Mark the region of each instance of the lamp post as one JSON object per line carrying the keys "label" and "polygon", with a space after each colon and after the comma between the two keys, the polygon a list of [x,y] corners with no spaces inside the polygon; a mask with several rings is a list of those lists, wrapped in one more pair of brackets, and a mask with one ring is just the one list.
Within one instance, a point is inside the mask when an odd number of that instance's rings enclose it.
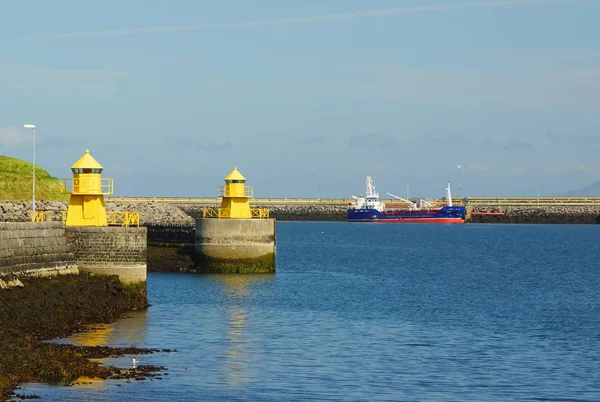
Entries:
{"label": "lamp post", "polygon": [[539,197],[540,199],[539,190],[539,182],[537,182],[537,203],[539,207]]}
{"label": "lamp post", "polygon": [[33,166],[32,171],[32,215],[31,220],[35,222],[35,210],[36,212],[35,203],[35,130],[36,126],[32,124],[24,124],[24,128],[28,129],[32,129],[32,162]]}
{"label": "lamp post", "polygon": [[457,194],[458,192],[458,196],[460,199],[460,187],[461,175],[461,171],[462,165],[460,164],[457,165],[458,173],[458,189]]}

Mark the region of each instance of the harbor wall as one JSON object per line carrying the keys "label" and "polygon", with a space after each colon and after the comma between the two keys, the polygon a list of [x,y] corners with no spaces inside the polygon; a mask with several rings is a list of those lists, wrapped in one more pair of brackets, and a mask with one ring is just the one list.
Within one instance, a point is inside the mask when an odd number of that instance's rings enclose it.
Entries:
{"label": "harbor wall", "polygon": [[[252,204],[252,208],[262,208],[269,209],[269,217],[281,221],[346,221],[346,215],[347,205],[264,205]],[[188,215],[196,219],[202,218],[203,205],[178,204],[178,206]]]}
{"label": "harbor wall", "polygon": [[146,225],[148,235],[148,243],[167,243],[194,244],[195,238],[195,223],[187,224],[189,223],[173,224],[155,224],[151,223]]}
{"label": "harbor wall", "polygon": [[80,272],[103,275],[118,275],[121,281],[125,284],[137,283],[146,281],[147,264],[147,229],[143,227],[67,227],[65,231],[66,236],[72,248]]}
{"label": "harbor wall", "polygon": [[[60,223],[33,223],[29,222],[17,223],[0,223],[0,276],[11,274],[23,276],[42,276],[73,273],[77,273],[76,259],[65,235],[65,227]],[[5,286],[0,282],[0,288]]]}
{"label": "harbor wall", "polygon": [[147,270],[150,272],[198,272],[194,262],[195,223],[182,223],[180,224],[147,224],[148,235],[147,260]]}
{"label": "harbor wall", "polygon": [[[149,242],[160,242],[170,239],[175,242],[184,243],[193,243],[189,238],[190,230],[184,226],[194,227],[195,219],[201,218],[203,205],[195,204],[170,204],[158,202],[130,202],[108,201],[107,206],[107,212],[140,212],[142,225],[149,227],[148,238]],[[571,223],[586,224],[596,224],[600,215],[600,205],[553,205],[504,207],[479,205],[473,207],[473,211],[506,211],[505,216],[473,216],[471,222],[476,223],[548,223],[567,224]],[[253,208],[269,208],[271,217],[281,221],[345,221],[347,205],[342,204],[328,205],[301,205],[291,204],[262,205],[252,204]],[[0,221],[23,222],[28,221],[31,204],[26,201],[0,201]],[[66,202],[56,201],[41,201],[37,203],[39,209],[48,211],[47,220],[60,221],[62,211],[66,211]],[[158,227],[168,228],[172,229],[158,229]],[[177,236],[182,236],[178,241]]]}
{"label": "harbor wall", "polygon": [[564,206],[510,206],[504,207],[492,206],[488,207],[484,206],[479,206],[473,209],[474,212],[484,212],[501,213],[504,215],[472,215],[469,223],[499,223],[522,224],[600,224],[600,205],[586,205],[570,206],[566,205]]}

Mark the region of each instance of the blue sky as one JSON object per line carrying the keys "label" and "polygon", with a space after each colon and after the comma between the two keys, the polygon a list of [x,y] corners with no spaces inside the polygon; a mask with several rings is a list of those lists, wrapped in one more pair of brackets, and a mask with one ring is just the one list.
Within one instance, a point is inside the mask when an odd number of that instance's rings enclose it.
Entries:
{"label": "blue sky", "polygon": [[115,178],[115,195],[160,196],[213,196],[231,169],[236,165],[260,197],[345,197],[363,192],[365,175],[373,175],[378,191],[403,195],[408,184],[413,196],[442,197],[446,181],[451,181],[456,192],[460,175],[461,195],[535,196],[538,182],[542,196],[579,188],[600,179],[600,23],[600,1],[459,1],[357,0],[285,1],[278,0],[234,1],[59,1],[0,1],[0,154],[31,160],[31,134],[22,127],[26,123],[37,124],[36,160],[57,177],[70,177],[69,167],[88,149],[105,168],[104,176]]}

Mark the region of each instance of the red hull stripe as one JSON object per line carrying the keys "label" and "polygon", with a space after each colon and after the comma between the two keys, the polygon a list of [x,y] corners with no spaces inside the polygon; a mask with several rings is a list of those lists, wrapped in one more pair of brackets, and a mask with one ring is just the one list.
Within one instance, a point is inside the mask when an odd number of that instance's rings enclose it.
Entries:
{"label": "red hull stripe", "polygon": [[406,218],[404,219],[385,219],[355,220],[349,220],[349,222],[365,222],[388,223],[433,223],[456,224],[463,224],[466,222],[460,218]]}

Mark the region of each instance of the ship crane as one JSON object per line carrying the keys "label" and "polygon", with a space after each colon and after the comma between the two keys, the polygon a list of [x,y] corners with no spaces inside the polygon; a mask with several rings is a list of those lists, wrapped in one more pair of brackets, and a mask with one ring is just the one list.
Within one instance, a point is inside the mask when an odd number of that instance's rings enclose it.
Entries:
{"label": "ship crane", "polygon": [[429,201],[422,199],[421,198],[420,203],[421,207],[429,208],[433,208],[434,207],[433,203],[429,202]]}
{"label": "ship crane", "polygon": [[411,201],[400,197],[395,195],[388,192],[387,195],[388,195],[406,203],[409,204],[409,208],[412,210],[416,210],[417,208],[417,204]]}

